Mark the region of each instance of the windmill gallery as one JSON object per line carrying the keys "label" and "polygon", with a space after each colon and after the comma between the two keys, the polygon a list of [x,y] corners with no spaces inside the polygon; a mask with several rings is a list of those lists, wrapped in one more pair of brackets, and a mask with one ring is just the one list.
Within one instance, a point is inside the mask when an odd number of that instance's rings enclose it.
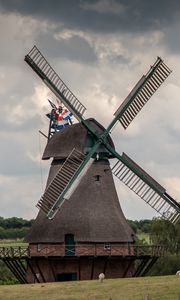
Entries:
{"label": "windmill gallery", "polygon": [[[93,118],[87,119],[83,117],[86,109],[69,89],[50,65],[35,45],[30,52],[25,56],[25,60],[55,95],[58,100],[58,107],[50,101],[52,108],[51,113],[47,115],[49,119],[49,128],[46,147],[44,151],[42,159],[52,159],[50,170],[45,191],[37,205],[40,210],[26,239],[29,245],[26,249],[5,249],[1,257],[21,283],[97,279],[99,273],[104,273],[106,278],[129,277],[145,275],[162,253],[163,249],[158,246],[144,246],[136,244],[136,237],[125,218],[120,206],[113,179],[113,174],[121,181],[161,215],[172,223],[178,222],[180,218],[180,205],[167,193],[165,189],[124,153],[121,155],[117,152],[109,133],[118,121],[125,130],[141,109],[169,75],[171,71],[159,57],[147,73],[139,81],[117,110],[112,121],[106,129]],[[112,168],[109,162],[112,158],[117,160]],[[71,119],[72,115],[77,119],[78,123],[72,124]]]}

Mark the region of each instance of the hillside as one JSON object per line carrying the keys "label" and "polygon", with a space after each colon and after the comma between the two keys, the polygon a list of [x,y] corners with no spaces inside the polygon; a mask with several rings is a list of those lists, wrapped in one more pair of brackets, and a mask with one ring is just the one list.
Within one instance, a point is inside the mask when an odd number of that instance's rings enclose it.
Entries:
{"label": "hillside", "polygon": [[102,284],[98,280],[90,281],[74,281],[63,283],[56,283],[38,284],[6,286],[0,286],[0,300],[37,300],[85,300],[143,300],[180,300],[180,276],[165,276],[163,277],[155,277],[133,278],[106,280]]}

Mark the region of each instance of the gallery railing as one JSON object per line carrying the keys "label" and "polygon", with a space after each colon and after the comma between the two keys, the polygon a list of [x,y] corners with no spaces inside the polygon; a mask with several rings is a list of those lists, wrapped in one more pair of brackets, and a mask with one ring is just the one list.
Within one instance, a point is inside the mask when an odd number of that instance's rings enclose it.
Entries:
{"label": "gallery railing", "polygon": [[22,247],[24,246],[20,246],[16,247],[0,247],[0,258],[13,257],[25,257],[29,256],[29,247],[26,246]]}
{"label": "gallery railing", "polygon": [[84,244],[78,245],[70,245],[66,246],[61,244],[50,245],[42,244],[40,248],[38,243],[38,245],[31,245],[28,247],[0,247],[0,259],[7,258],[7,257],[11,258],[15,258],[17,257],[21,258],[43,256],[47,257],[50,256],[62,256],[60,257],[69,256],[74,256],[78,257],[83,256],[138,256],[155,256],[159,257],[164,255],[166,251],[165,247],[161,245],[147,245],[125,244],[118,244],[120,245],[112,244],[107,245],[103,244],[94,244],[88,245]]}

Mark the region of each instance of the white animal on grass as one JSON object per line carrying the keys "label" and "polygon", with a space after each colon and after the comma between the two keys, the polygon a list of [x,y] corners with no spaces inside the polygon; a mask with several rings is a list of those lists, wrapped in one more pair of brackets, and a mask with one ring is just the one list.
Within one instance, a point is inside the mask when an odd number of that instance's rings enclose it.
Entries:
{"label": "white animal on grass", "polygon": [[180,271],[179,269],[176,273],[176,275],[179,275],[180,277]]}
{"label": "white animal on grass", "polygon": [[99,281],[102,282],[104,282],[102,281],[106,278],[105,277],[104,273],[100,273],[99,276]]}

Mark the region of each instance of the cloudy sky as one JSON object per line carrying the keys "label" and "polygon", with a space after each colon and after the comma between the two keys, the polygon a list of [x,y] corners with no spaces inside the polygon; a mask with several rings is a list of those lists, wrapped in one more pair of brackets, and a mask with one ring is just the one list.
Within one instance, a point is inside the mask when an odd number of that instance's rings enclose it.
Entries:
{"label": "cloudy sky", "polygon": [[[38,210],[34,207],[41,195],[45,185],[50,161],[44,162],[40,160],[46,141],[38,132],[39,129],[46,133],[48,128],[48,122],[44,115],[50,110],[46,98],[56,99],[24,61],[24,57],[34,45],[38,47],[60,76],[87,108],[86,117],[94,117],[105,126],[110,122],[115,111],[142,75],[147,72],[158,56],[162,57],[166,64],[174,71],[168,78],[131,124],[125,132],[119,123],[112,133],[117,151],[126,153],[164,186],[169,194],[180,201],[180,91],[180,4],[178,0],[151,1],[147,0],[43,0],[0,0],[0,101],[1,105],[0,114],[0,141],[1,145],[0,168],[0,216],[7,217],[16,216],[26,218],[35,218]],[[116,185],[121,204],[126,216],[131,219],[152,218],[156,213],[121,183],[116,181]]]}

